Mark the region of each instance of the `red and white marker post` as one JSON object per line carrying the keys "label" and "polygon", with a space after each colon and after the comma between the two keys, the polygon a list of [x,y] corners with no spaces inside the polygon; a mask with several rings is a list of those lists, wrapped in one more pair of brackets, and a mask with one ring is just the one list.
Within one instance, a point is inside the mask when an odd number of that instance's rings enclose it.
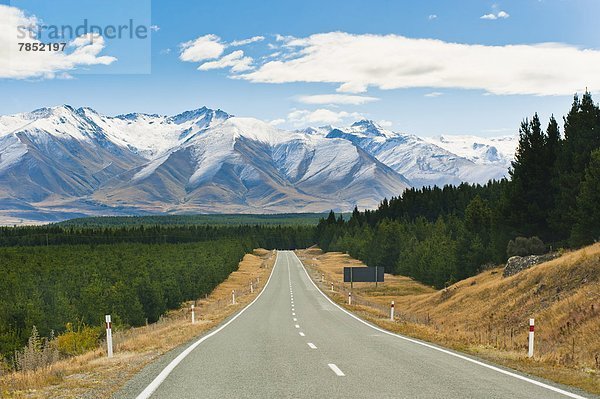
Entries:
{"label": "red and white marker post", "polygon": [[105,315],[106,329],[107,350],[108,358],[112,358],[113,356],[113,347],[112,332],[112,328],[111,315]]}
{"label": "red and white marker post", "polygon": [[390,320],[393,321],[394,321],[394,308],[395,304],[393,300],[391,303],[390,312]]}
{"label": "red and white marker post", "polygon": [[350,291],[348,294],[348,304],[351,305],[352,303],[352,294]]}
{"label": "red and white marker post", "polygon": [[191,306],[191,320],[192,324],[195,324],[195,306],[193,303]]}
{"label": "red and white marker post", "polygon": [[534,351],[534,319],[530,317],[529,324],[529,340],[528,353],[528,357],[533,357]]}

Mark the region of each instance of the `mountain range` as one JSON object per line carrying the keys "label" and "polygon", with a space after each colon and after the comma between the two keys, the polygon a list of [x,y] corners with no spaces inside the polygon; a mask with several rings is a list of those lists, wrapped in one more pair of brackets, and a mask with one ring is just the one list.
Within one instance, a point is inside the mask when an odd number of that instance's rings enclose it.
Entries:
{"label": "mountain range", "polygon": [[172,116],[136,113],[113,116],[102,115],[90,108],[75,108],[66,105],[0,117],[0,224],[56,221],[73,217],[95,215],[130,215],[164,213],[262,213],[348,211],[354,207],[373,208],[385,197],[398,196],[408,187],[451,184],[463,182],[482,183],[505,176],[516,148],[516,136],[488,139],[471,136],[443,136],[425,139],[388,130],[369,120],[361,120],[348,127],[319,127],[293,131],[279,129],[258,119],[235,117],[223,111],[204,107]]}

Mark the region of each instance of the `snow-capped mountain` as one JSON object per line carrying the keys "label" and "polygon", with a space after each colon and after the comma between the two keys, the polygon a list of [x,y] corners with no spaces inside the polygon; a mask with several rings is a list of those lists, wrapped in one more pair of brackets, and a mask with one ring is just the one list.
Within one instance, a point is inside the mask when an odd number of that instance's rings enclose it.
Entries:
{"label": "snow-capped mountain", "polygon": [[[477,155],[482,156],[484,152],[491,154],[498,153],[491,140],[481,139],[488,144],[485,148],[476,146],[476,151],[469,152],[465,150],[459,153],[451,151],[449,146],[438,144],[433,140],[426,140],[413,135],[401,134],[384,129],[372,121],[362,120],[347,128],[332,129],[325,137],[334,138],[343,138],[355,144],[408,179],[412,185],[417,187],[434,185],[457,184],[462,182],[479,183],[484,183],[492,179],[499,179],[506,175],[510,161],[506,164],[507,157],[502,157],[497,161],[493,160],[490,155],[487,162],[477,162]],[[456,142],[468,142],[465,136],[461,136]],[[506,152],[510,145],[504,145],[501,149]],[[443,143],[451,143],[450,138]]]}
{"label": "snow-capped mountain", "polygon": [[[26,221],[58,220],[74,216],[136,214],[161,212],[184,213],[250,212],[255,213],[285,212],[348,211],[354,207],[373,208],[385,197],[398,196],[406,187],[430,184],[457,183],[464,180],[481,182],[506,174],[506,166],[490,157],[478,162],[483,153],[492,154],[494,145],[487,141],[485,151],[456,154],[430,141],[385,130],[371,121],[360,121],[347,128],[320,127],[294,131],[281,130],[257,119],[235,117],[223,111],[204,107],[172,116],[131,113],[112,117],[103,115],[89,108],[74,108],[67,105],[0,117],[0,222],[11,223]],[[504,160],[507,150],[499,145]]]}
{"label": "snow-capped mountain", "polygon": [[487,138],[465,135],[444,135],[440,136],[425,138],[426,141],[443,148],[450,152],[470,160],[478,164],[488,165],[493,164],[500,165],[508,168],[514,156],[518,143],[518,136],[507,136],[492,138]]}

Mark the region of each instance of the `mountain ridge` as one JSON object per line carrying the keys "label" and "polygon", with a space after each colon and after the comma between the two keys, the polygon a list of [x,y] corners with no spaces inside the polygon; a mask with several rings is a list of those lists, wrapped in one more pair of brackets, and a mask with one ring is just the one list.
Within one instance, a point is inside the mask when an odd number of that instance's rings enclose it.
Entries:
{"label": "mountain ridge", "polygon": [[[480,183],[507,173],[505,147],[500,152],[490,140],[482,140],[472,154],[456,155],[434,141],[386,130],[371,120],[357,121],[347,128],[326,126],[293,131],[279,129],[258,119],[237,117],[219,109],[203,107],[171,116],[136,112],[107,117],[88,107],[75,108],[69,105],[36,109],[28,113],[0,116],[0,222],[27,221],[52,218],[63,220],[66,214],[101,215],[168,213],[260,213],[348,211],[354,207],[373,208],[385,197],[397,196],[410,186],[454,184],[464,181]],[[481,153],[490,155],[481,160]]]}

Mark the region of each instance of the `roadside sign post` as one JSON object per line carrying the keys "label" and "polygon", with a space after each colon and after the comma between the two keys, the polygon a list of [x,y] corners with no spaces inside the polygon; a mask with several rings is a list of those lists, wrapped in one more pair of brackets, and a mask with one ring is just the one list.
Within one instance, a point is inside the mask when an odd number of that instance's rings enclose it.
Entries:
{"label": "roadside sign post", "polygon": [[[375,267],[375,276],[378,276],[377,272],[378,268],[377,264]],[[378,284],[377,277],[375,279],[375,286],[377,289]]]}
{"label": "roadside sign post", "polygon": [[534,351],[534,319],[530,317],[529,324],[529,339],[528,352],[528,356],[529,358],[533,357]]}
{"label": "roadside sign post", "polygon": [[391,302],[390,315],[390,320],[393,321],[394,321],[394,305],[395,305],[394,301]]}
{"label": "roadside sign post", "polygon": [[112,328],[111,315],[105,315],[106,328],[106,332],[107,350],[108,358],[112,358],[113,356],[113,347],[112,332]]}
{"label": "roadside sign post", "polygon": [[350,268],[350,279],[351,289],[353,289],[353,268]]}
{"label": "roadside sign post", "polygon": [[192,324],[195,324],[195,306],[193,303],[191,306],[191,320]]}

